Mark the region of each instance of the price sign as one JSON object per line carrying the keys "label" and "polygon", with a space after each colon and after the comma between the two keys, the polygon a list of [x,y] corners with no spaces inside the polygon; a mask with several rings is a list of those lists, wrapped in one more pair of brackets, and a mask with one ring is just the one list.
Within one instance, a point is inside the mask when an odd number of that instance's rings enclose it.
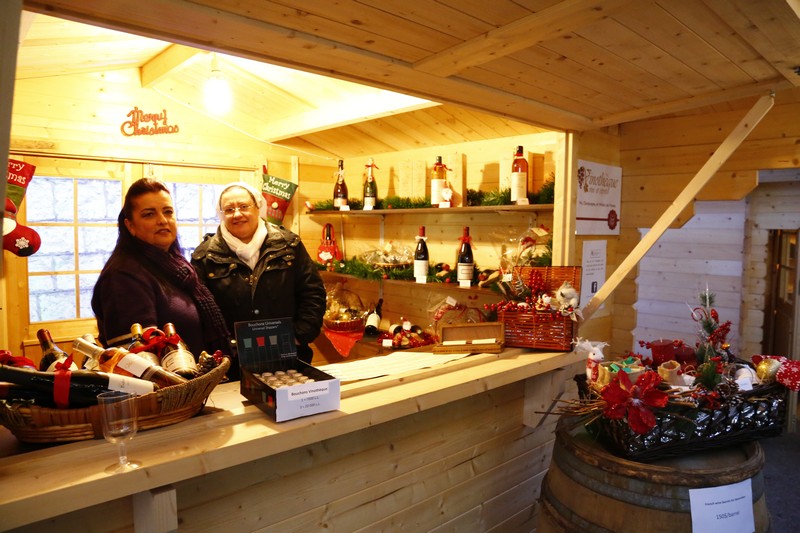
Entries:
{"label": "price sign", "polygon": [[755,529],[751,480],[749,479],[738,483],[723,486],[689,490],[692,524],[692,531],[723,531],[727,533],[752,533]]}

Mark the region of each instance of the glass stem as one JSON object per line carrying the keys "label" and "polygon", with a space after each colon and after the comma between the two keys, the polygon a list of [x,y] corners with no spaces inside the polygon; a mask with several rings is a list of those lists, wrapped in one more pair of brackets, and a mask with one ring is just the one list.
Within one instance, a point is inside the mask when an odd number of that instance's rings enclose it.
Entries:
{"label": "glass stem", "polygon": [[120,465],[125,466],[128,462],[126,445],[125,441],[120,441],[118,444],[119,461]]}

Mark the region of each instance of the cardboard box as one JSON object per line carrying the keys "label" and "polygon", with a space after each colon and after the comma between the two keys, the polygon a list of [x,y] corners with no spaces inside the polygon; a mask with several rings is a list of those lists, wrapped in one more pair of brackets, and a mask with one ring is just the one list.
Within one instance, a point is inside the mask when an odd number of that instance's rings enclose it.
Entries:
{"label": "cardboard box", "polygon": [[[297,354],[291,318],[244,322],[238,322],[234,324],[241,370],[240,392],[257,407],[274,418],[278,422],[338,409],[340,405],[340,380],[299,360]],[[261,377],[264,372],[274,373],[280,372],[298,372],[314,381],[282,386],[272,386]]]}
{"label": "cardboard box", "polygon": [[504,324],[500,322],[484,322],[480,323],[450,324],[441,326],[440,343],[434,346],[432,352],[437,353],[500,353],[504,347]]}

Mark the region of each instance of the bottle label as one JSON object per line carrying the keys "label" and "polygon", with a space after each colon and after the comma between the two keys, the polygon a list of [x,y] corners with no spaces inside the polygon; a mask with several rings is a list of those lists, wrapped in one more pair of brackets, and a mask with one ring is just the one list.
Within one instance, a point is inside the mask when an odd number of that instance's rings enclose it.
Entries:
{"label": "bottle label", "polygon": [[[66,361],[66,358],[59,358],[61,359],[56,359],[54,362],[50,364],[46,370],[46,372],[56,373],[55,372],[56,370],[56,366],[58,363],[62,363]],[[70,370],[78,370],[77,366],[73,361],[70,367]]]}
{"label": "bottle label", "polygon": [[133,375],[140,377],[144,375],[148,368],[152,366],[150,362],[139,356],[133,353],[124,355],[117,363],[117,367],[124,369]]}
{"label": "bottle label", "polygon": [[364,209],[372,209],[374,208],[376,204],[376,200],[374,196],[365,196],[363,202]]}
{"label": "bottle label", "polygon": [[191,353],[185,350],[178,349],[168,353],[162,359],[162,367],[168,371],[180,374],[182,372],[197,370],[197,366],[193,356]]}
{"label": "bottle label", "polygon": [[108,388],[111,390],[126,392],[131,392],[138,395],[143,395],[155,391],[155,383],[136,378],[111,373],[107,374],[109,379]]}
{"label": "bottle label", "polygon": [[442,195],[442,190],[444,189],[445,181],[444,179],[431,179],[431,205],[436,206],[444,201]]}
{"label": "bottle label", "polygon": [[512,172],[511,177],[511,202],[515,203],[521,199],[527,198],[527,174],[524,172]]}
{"label": "bottle label", "polygon": [[426,278],[428,274],[429,268],[429,260],[414,260],[414,276],[417,278]]}
{"label": "bottle label", "polygon": [[474,267],[474,263],[457,263],[457,280],[462,281],[471,281],[473,278]]}
{"label": "bottle label", "polygon": [[347,206],[347,198],[336,197],[338,198],[334,198],[334,202],[333,203],[334,207],[340,207]]}
{"label": "bottle label", "polygon": [[370,314],[369,314],[367,318],[366,325],[367,327],[371,326],[377,329],[378,329],[380,321],[380,316],[376,313],[378,312],[374,312]]}

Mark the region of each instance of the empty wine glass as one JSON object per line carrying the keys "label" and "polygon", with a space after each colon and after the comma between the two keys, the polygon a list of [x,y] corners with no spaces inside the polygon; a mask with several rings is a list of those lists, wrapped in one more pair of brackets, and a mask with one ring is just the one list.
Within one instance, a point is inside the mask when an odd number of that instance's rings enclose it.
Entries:
{"label": "empty wine glass", "polygon": [[137,431],[137,412],[136,395],[130,392],[114,391],[109,391],[98,394],[98,404],[100,409],[103,432],[105,439],[109,442],[117,445],[119,461],[105,469],[105,473],[119,473],[131,471],[141,466],[139,462],[129,460],[127,454],[127,442],[131,440]]}

